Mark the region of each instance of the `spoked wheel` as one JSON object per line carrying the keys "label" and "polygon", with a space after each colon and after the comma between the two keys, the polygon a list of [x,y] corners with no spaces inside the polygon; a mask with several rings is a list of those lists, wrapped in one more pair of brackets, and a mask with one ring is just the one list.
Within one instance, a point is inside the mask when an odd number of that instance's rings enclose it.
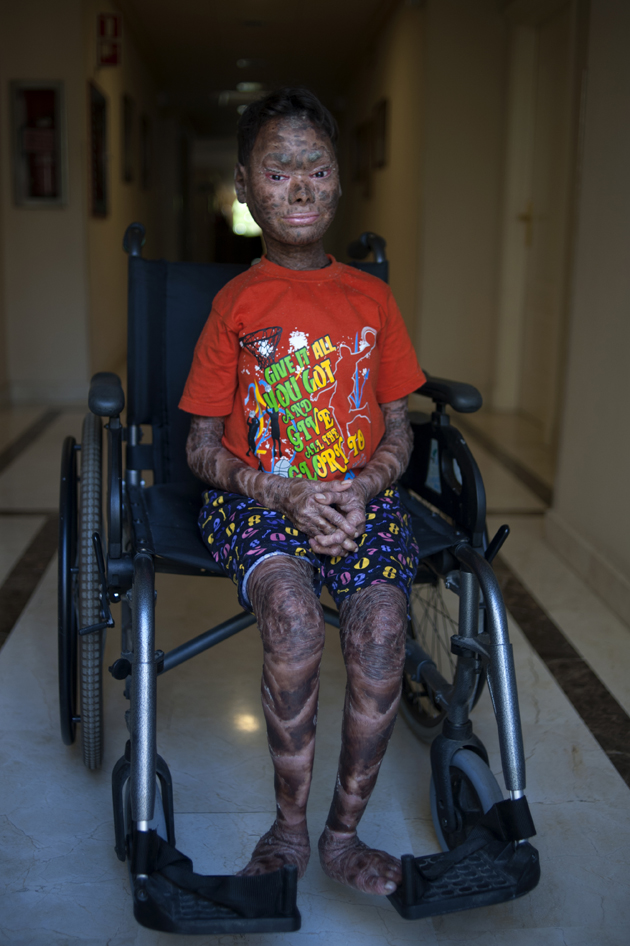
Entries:
{"label": "spoked wheel", "polygon": [[[102,430],[100,417],[90,413],[84,419],[82,432],[78,564],[78,605],[80,628],[101,622],[100,581],[92,537],[96,531],[102,535]],[[81,637],[79,646],[80,710],[83,760],[88,769],[97,769],[101,765],[103,749],[102,689],[102,659],[105,631],[98,631]]]}
{"label": "spoked wheel", "polygon": [[77,540],[78,518],[77,487],[77,447],[74,437],[67,437],[64,442],[62,454],[59,514],[58,579],[58,673],[60,720],[62,740],[67,745],[74,743],[76,735],[77,691]]}
{"label": "spoked wheel", "polygon": [[[413,585],[410,600],[410,619],[408,634],[417,641],[434,662],[441,675],[449,682],[455,678],[456,658],[451,652],[451,636],[458,634],[458,619],[459,597],[447,589],[443,580],[436,577],[433,583]],[[422,683],[417,683],[404,673],[400,712],[414,733],[422,742],[431,743],[440,732],[446,713],[436,701],[433,692]],[[483,689],[485,675],[482,671],[477,678],[476,687],[471,699],[471,710],[476,704]]]}
{"label": "spoked wheel", "polygon": [[449,771],[457,823],[454,831],[448,833],[442,823],[442,813],[439,808],[433,777],[431,781],[430,792],[432,817],[437,837],[443,851],[451,850],[463,843],[484,814],[497,802],[503,799],[501,788],[487,765],[479,755],[469,749],[460,749],[453,757]]}

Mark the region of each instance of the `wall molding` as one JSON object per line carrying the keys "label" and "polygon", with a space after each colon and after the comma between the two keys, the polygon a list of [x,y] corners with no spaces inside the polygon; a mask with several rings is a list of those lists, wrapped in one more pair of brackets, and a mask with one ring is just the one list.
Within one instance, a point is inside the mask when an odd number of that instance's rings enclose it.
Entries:
{"label": "wall molding", "polygon": [[554,510],[548,510],[545,516],[545,536],[552,548],[582,577],[585,582],[626,625],[630,626],[630,578],[622,573],[582,536],[577,532]]}

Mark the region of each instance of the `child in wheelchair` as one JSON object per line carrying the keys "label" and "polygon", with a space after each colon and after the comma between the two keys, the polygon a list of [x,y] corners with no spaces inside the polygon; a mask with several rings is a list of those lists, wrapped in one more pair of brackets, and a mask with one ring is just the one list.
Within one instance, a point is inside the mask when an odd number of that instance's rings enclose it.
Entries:
{"label": "child in wheelchair", "polygon": [[256,615],[263,642],[262,700],[275,776],[276,820],[256,846],[242,874],[255,876],[294,864],[302,877],[311,854],[306,815],[314,753],[320,666],[324,642],[324,617],[318,596],[325,585],[339,608],[342,648],[347,674],[340,761],[331,807],[319,844],[320,863],[329,877],[367,893],[390,895],[401,882],[401,861],[384,851],[371,849],[358,838],[357,828],[372,793],[397,714],[404,663],[409,591],[419,563],[418,548],[395,485],[407,466],[413,445],[406,400],[425,380],[392,294],[381,280],[340,263],[324,252],[323,238],[333,220],[341,192],[335,147],[337,134],[334,119],[309,91],[284,88],[249,106],[240,119],[236,192],[262,229],[267,255],[220,291],[198,343],[180,407],[193,415],[187,447],[190,468],[208,487],[199,521],[203,538],[214,559],[236,583],[241,605]]}

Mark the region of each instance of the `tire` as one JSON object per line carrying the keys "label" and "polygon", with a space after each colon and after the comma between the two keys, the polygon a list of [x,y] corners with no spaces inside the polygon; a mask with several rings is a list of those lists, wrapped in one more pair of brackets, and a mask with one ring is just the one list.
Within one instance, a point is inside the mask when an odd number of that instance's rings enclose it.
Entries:
{"label": "tire", "polygon": [[77,694],[77,582],[76,578],[78,505],[77,490],[77,459],[76,442],[73,437],[67,437],[63,443],[60,485],[58,561],[58,672],[61,739],[67,745],[73,744],[76,737]]}
{"label": "tire", "polygon": [[[447,681],[451,682],[455,677],[456,659],[450,649],[451,636],[458,634],[458,615],[459,599],[457,595],[446,588],[442,579],[436,579],[435,583],[413,584],[410,599],[410,619],[408,633],[411,638],[417,641],[434,662],[438,670]],[[431,743],[441,731],[446,712],[435,700],[433,694],[424,684],[413,681],[407,674],[403,674],[403,680],[400,713],[416,737],[424,743]],[[476,687],[471,699],[470,710],[474,707],[480,698],[485,680],[483,671],[478,677]]]}
{"label": "tire", "polygon": [[[90,413],[84,418],[82,434],[79,532],[79,570],[78,591],[80,628],[101,622],[100,582],[93,544],[93,534],[98,531],[102,536],[102,429],[100,417]],[[101,766],[103,751],[102,672],[102,655],[104,643],[104,630],[80,637],[79,661],[81,737],[83,760],[87,768],[94,770]]]}
{"label": "tire", "polygon": [[451,850],[464,842],[482,816],[497,802],[503,800],[503,794],[496,779],[483,759],[472,750],[462,749],[455,753],[450,766],[450,777],[458,823],[455,832],[445,834],[441,822],[433,776],[430,787],[431,811],[436,835],[443,851]]}

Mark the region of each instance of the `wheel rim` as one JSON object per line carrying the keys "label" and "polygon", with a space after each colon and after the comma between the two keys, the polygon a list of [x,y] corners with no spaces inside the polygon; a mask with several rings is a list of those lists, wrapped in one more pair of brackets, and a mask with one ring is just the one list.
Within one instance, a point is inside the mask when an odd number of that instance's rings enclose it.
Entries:
{"label": "wheel rim", "polygon": [[69,436],[64,442],[62,454],[59,513],[58,592],[58,673],[61,738],[66,745],[71,745],[76,739],[77,677],[77,616],[76,593],[77,537],[77,491],[76,440]]}

